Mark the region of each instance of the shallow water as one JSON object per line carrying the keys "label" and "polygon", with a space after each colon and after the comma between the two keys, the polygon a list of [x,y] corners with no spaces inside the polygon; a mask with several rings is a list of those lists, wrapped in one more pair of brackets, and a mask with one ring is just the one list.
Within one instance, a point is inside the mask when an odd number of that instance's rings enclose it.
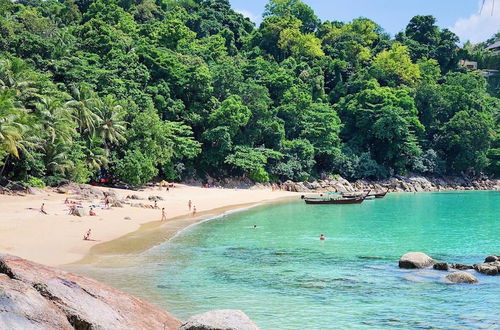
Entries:
{"label": "shallow water", "polygon": [[[470,264],[482,262],[487,255],[500,252],[500,192],[465,192],[455,193],[392,194],[381,200],[367,201],[360,205],[306,205],[302,202],[292,202],[258,207],[198,225],[184,231],[175,238],[136,257],[140,265],[117,269],[93,269],[93,276],[162,306],[180,318],[213,309],[242,309],[263,329],[393,328],[500,328],[500,277],[490,277],[477,274],[480,283],[476,285],[457,285],[445,283],[443,272],[431,270],[401,270],[396,266],[400,256],[409,251],[423,251],[438,260]],[[318,241],[322,232],[327,238],[325,242]]]}

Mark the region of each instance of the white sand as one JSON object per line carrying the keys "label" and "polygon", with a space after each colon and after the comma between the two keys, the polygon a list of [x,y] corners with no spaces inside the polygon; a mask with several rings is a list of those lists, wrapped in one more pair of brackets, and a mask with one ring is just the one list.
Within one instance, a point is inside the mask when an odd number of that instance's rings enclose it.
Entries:
{"label": "white sand", "polygon": [[[75,197],[47,190],[42,195],[14,196],[0,195],[0,252],[7,253],[47,265],[58,266],[79,261],[89,252],[90,248],[97,244],[114,240],[139,229],[142,224],[161,220],[161,210],[137,208],[126,205],[122,208],[103,209],[97,208],[95,217],[79,217],[68,215],[68,206],[63,203],[66,197]],[[168,219],[190,214],[187,201],[191,200],[199,213],[225,207],[236,207],[243,204],[259,203],[298,194],[288,192],[265,190],[208,189],[178,185],[168,192],[164,190],[159,192],[158,188],[135,192],[127,190],[113,189],[121,199],[130,194],[135,194],[146,200],[131,201],[133,203],[154,204],[147,200],[148,196],[155,195],[162,196],[165,200],[157,202],[160,208],[166,207]],[[91,241],[83,241],[83,236],[88,229],[92,229]],[[47,215],[27,208],[38,208],[44,203]],[[83,201],[83,206],[97,205],[101,201]],[[128,216],[133,220],[124,220]],[[167,219],[165,226],[169,223]]]}

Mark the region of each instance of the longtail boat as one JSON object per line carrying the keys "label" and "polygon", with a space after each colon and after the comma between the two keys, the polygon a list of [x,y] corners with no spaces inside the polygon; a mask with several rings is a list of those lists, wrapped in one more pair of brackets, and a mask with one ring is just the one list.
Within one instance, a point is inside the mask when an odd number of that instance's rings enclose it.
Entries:
{"label": "longtail boat", "polygon": [[306,198],[304,199],[306,204],[358,204],[362,203],[365,199],[364,195],[363,197],[353,198],[341,198],[343,197],[337,198]]}
{"label": "longtail boat", "polygon": [[354,197],[343,197],[345,196],[338,197],[316,198],[304,198],[306,204],[359,204],[363,202],[368,196],[369,194],[369,190],[368,192],[362,195]]}
{"label": "longtail boat", "polygon": [[384,198],[387,194],[389,191],[389,190],[388,188],[385,192],[379,193],[381,192],[377,193],[371,194],[368,196],[373,196],[378,199]]}

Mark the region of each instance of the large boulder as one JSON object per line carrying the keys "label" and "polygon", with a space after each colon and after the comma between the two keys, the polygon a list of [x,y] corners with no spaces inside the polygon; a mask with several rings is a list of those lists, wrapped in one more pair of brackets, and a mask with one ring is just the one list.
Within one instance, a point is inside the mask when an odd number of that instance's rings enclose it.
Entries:
{"label": "large boulder", "polygon": [[500,261],[495,261],[493,262],[486,263],[480,264],[476,264],[474,265],[474,269],[480,273],[487,275],[493,275],[491,276],[499,275],[500,273]]}
{"label": "large boulder", "polygon": [[402,268],[408,269],[423,268],[431,266],[436,262],[430,257],[424,253],[418,252],[411,252],[402,256],[399,261],[399,267]]}
{"label": "large boulder", "polygon": [[477,278],[473,275],[467,272],[461,271],[457,271],[459,272],[454,272],[446,276],[446,279],[454,283],[466,283],[471,284],[476,283],[478,282]]}
{"label": "large boulder", "polygon": [[181,326],[179,330],[258,330],[259,328],[246,314],[238,310],[216,310],[197,315],[191,317]]}
{"label": "large boulder", "polygon": [[[61,312],[73,327],[77,329],[177,329],[181,325],[180,321],[168,313],[151,304],[98,282],[81,276],[42,265],[13,256],[0,254],[0,272],[6,274],[12,280],[24,283],[24,288],[30,287],[37,291],[46,301],[48,306],[54,306],[53,318],[60,314],[57,310]],[[28,329],[37,327],[24,327],[25,322],[29,322],[23,315],[18,313],[19,319],[9,314],[8,319],[16,322],[5,326],[0,325],[1,329],[23,328]],[[20,309],[7,300],[12,312],[7,309],[7,314],[14,313],[13,310]],[[48,328],[59,329],[66,329],[55,325]],[[0,308],[0,315],[4,312],[5,308]],[[0,321],[6,318],[3,315]],[[29,306],[23,308],[28,309]]]}
{"label": "large boulder", "polygon": [[67,330],[74,329],[69,322],[65,314],[50,301],[45,298],[36,290],[31,286],[21,281],[15,280],[4,274],[0,274],[0,329],[7,329],[15,330],[34,329],[47,330],[56,329]]}
{"label": "large boulder", "polygon": [[85,184],[68,183],[58,187],[56,191],[63,194],[73,194],[78,195],[86,199],[101,199],[105,196],[103,192],[99,189],[93,186]]}

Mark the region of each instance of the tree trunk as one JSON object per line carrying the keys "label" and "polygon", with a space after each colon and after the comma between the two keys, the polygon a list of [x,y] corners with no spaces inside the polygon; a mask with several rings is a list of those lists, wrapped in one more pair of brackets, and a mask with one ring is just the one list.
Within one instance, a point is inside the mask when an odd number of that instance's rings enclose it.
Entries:
{"label": "tree trunk", "polygon": [[10,156],[10,154],[8,154],[5,159],[4,163],[0,172],[0,177],[3,176],[3,171],[4,173],[5,168]]}

